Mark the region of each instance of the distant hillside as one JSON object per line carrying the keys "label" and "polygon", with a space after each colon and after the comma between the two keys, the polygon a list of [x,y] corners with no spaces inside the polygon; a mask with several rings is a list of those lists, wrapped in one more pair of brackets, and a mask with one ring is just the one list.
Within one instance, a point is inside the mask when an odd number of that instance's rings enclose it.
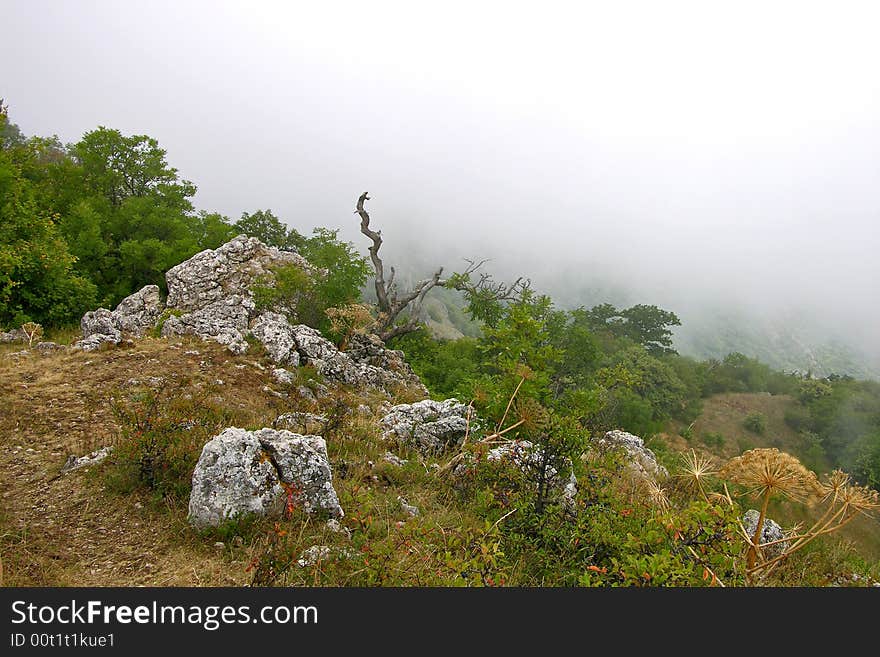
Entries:
{"label": "distant hillside", "polygon": [[[699,359],[722,359],[730,353],[738,352],[761,361],[774,369],[787,372],[811,373],[821,378],[832,374],[849,375],[856,378],[880,380],[880,364],[839,337],[830,337],[811,324],[808,318],[793,316],[773,319],[742,311],[709,309],[683,311],[672,305],[662,306],[677,313],[683,324],[674,330],[674,346],[680,353]],[[471,321],[463,311],[464,303],[460,295],[454,291],[437,289],[426,302],[427,322],[436,338],[455,339],[464,335],[476,336],[479,331],[477,324]],[[580,305],[590,307],[608,300],[597,290],[590,290],[582,301],[573,301],[570,295],[563,297],[562,307],[574,308]],[[610,301],[622,307],[638,302],[626,295],[625,301]]]}
{"label": "distant hillside", "polygon": [[681,315],[682,325],[675,332],[675,346],[681,353],[701,359],[712,358],[720,359],[734,351],[758,359],[776,369],[788,372],[810,372],[814,375],[846,374],[861,379],[880,379],[880,365],[839,338],[824,336],[801,317],[778,319],[757,318],[743,313],[727,312],[716,312],[703,315],[692,313]]}
{"label": "distant hillside", "polygon": [[[724,393],[704,400],[702,413],[690,427],[690,433],[682,423],[673,423],[673,430],[679,433],[662,434],[659,438],[675,451],[680,452],[693,448],[713,454],[720,462],[746,450],[761,447],[775,447],[796,456],[806,465],[820,474],[831,471],[826,458],[811,451],[809,442],[804,435],[793,430],[785,421],[785,412],[798,405],[790,395],[771,395],[767,393]],[[853,543],[859,553],[872,560],[880,559],[880,538],[877,533],[877,522],[867,517],[859,517],[841,532],[840,538]],[[810,524],[816,520],[816,511],[802,505],[775,501],[771,508],[771,516],[786,527],[801,522]],[[762,435],[745,429],[744,422],[750,414],[760,414],[764,418],[766,427]],[[690,435],[686,440],[681,434]]]}

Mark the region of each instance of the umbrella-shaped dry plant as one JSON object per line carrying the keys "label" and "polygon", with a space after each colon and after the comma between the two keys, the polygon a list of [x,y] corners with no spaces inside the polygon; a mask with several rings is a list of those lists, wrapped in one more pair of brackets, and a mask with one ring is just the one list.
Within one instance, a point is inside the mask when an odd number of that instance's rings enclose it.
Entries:
{"label": "umbrella-shaped dry plant", "polygon": [[[749,546],[746,555],[746,574],[749,582],[754,583],[791,555],[818,537],[839,530],[860,514],[870,514],[880,508],[880,495],[874,490],[853,484],[848,474],[838,470],[830,474],[822,482],[794,456],[773,448],[761,448],[748,451],[728,461],[718,472],[721,478],[744,487],[746,493],[756,496],[760,501],[759,519],[751,536],[740,523],[740,529]],[[808,529],[789,532],[785,538],[762,544],[761,536],[769,502],[776,494],[801,503],[826,505],[824,512]],[[765,558],[765,549],[774,545],[779,545],[776,556]],[[728,493],[726,498],[733,503]]]}

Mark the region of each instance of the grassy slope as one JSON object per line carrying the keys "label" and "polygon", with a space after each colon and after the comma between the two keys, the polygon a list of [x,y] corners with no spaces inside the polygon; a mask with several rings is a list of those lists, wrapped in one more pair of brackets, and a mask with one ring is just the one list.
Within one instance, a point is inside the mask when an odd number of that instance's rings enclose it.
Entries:
{"label": "grassy slope", "polygon": [[[92,352],[14,355],[20,347],[0,346],[0,555],[3,567],[0,579],[5,585],[246,585],[252,580],[254,559],[264,556],[273,536],[273,521],[265,520],[206,536],[196,534],[186,525],[186,500],[168,501],[142,490],[124,494],[109,489],[106,464],[57,477],[68,454],[82,454],[116,440],[118,427],[109,398],[128,399],[141,394],[150,376],[205,392],[217,406],[227,410],[236,425],[251,428],[270,426],[278,414],[297,410],[330,414],[365,402],[375,413],[342,415],[337,427],[325,433],[334,470],[334,483],[346,512],[343,525],[353,533],[351,539],[328,531],[324,523],[310,520],[285,525],[296,530],[283,539],[284,549],[296,556],[311,545],[335,545],[367,555],[347,562],[291,569],[283,582],[291,584],[355,585],[370,584],[444,585],[461,583],[456,577],[464,549],[459,539],[483,532],[483,521],[466,505],[460,504],[434,472],[431,459],[423,463],[412,454],[394,450],[411,461],[401,469],[381,461],[389,446],[379,438],[375,412],[384,397],[342,390],[316,404],[273,382],[267,360],[257,352],[236,358],[216,344],[188,338],[175,342],[147,338],[129,347]],[[721,395],[706,401],[691,444],[705,449],[699,438],[703,432],[718,431],[727,439],[718,456],[736,455],[742,447],[772,445],[797,454],[800,439],[783,424],[784,411],[792,399],[762,395]],[[857,522],[845,533],[871,561],[880,558],[877,523]],[[742,419],[753,410],[766,414],[768,425],[764,438],[742,429]],[[796,508],[776,508],[773,516],[784,524],[803,519]],[[396,500],[399,494],[421,509],[421,516],[409,519]],[[690,443],[671,433],[664,437],[673,449],[686,450]],[[265,387],[291,395],[283,399],[267,393]],[[402,396],[389,401],[410,401]]]}
{"label": "grassy slope", "polygon": [[[273,534],[274,521],[262,520],[200,536],[186,524],[186,501],[163,499],[144,490],[117,492],[109,484],[107,463],[57,476],[69,453],[80,455],[117,440],[118,425],[109,399],[134,399],[144,391],[150,377],[161,377],[171,386],[181,383],[190,391],[203,391],[217,407],[228,411],[236,426],[251,428],[270,426],[279,413],[302,411],[330,414],[366,404],[377,410],[382,402],[412,401],[404,391],[388,401],[382,394],[339,390],[316,404],[296,394],[296,383],[285,387],[272,381],[269,361],[257,353],[236,357],[214,343],[185,338],[175,342],[147,338],[126,348],[112,348],[89,353],[69,351],[43,355],[15,355],[21,346],[0,345],[0,584],[37,586],[246,585],[252,581],[254,559],[265,555]],[[483,526],[445,494],[432,469],[398,448],[394,451],[411,462],[401,468],[381,461],[389,445],[380,440],[375,416],[346,413],[333,430],[325,432],[337,490],[346,513],[342,524],[352,532],[352,539],[329,531],[325,523],[303,516],[284,526],[296,529],[283,539],[283,550],[296,556],[312,545],[337,545],[356,552],[365,542],[382,554],[382,568],[371,574],[363,559],[346,564],[321,564],[313,568],[291,568],[285,583],[337,585],[373,583],[445,584],[443,541],[467,528]],[[408,518],[397,499],[400,494],[423,511],[419,518]],[[266,392],[267,388],[290,395],[284,400]]]}
{"label": "grassy slope", "polygon": [[[807,446],[797,432],[793,431],[784,421],[785,411],[797,403],[794,399],[786,395],[772,396],[766,393],[727,393],[714,396],[704,401],[703,411],[693,426],[693,437],[689,443],[680,436],[682,426],[674,427],[680,435],[668,434],[663,437],[672,448],[681,451],[693,446],[710,452],[721,459],[726,459],[739,454],[744,450],[759,447],[774,447],[802,458]],[[840,537],[853,543],[856,551],[870,561],[880,561],[880,525],[876,520],[860,518],[855,520],[841,532]],[[785,527],[800,522],[809,524],[815,517],[815,511],[798,504],[774,502],[769,514]],[[758,435],[744,428],[743,423],[747,415],[756,412],[762,413],[766,419],[766,430],[763,435]],[[725,438],[722,446],[707,446],[701,439],[709,433],[719,433]],[[829,463],[812,464],[819,475],[829,471]]]}

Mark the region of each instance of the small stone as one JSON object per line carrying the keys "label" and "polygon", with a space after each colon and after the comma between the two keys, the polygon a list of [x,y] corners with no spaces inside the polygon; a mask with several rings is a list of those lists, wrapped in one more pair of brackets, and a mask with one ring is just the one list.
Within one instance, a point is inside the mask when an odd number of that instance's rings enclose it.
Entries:
{"label": "small stone", "polygon": [[411,517],[415,517],[421,514],[417,506],[415,506],[408,503],[406,499],[401,496],[397,496],[397,500],[401,507],[404,512]]}
{"label": "small stone", "polygon": [[391,452],[386,452],[383,456],[384,461],[396,466],[402,467],[408,463],[408,459],[403,459],[399,457]]}

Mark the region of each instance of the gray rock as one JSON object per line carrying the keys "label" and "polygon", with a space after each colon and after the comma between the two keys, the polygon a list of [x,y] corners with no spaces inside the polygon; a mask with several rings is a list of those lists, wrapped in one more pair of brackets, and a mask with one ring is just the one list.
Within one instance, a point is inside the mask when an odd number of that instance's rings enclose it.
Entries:
{"label": "gray rock", "polygon": [[[769,543],[774,541],[778,541],[785,538],[785,534],[781,527],[776,522],[766,516],[763,522],[760,540],[761,544]],[[750,539],[754,536],[760,514],[756,509],[750,509],[743,515],[742,520],[743,527]],[[786,541],[774,544],[762,549],[762,552],[765,558],[773,558],[780,555],[789,547]]]}
{"label": "gray rock", "polygon": [[162,306],[159,289],[156,285],[148,285],[122,300],[113,311],[102,308],[86,313],[81,320],[81,327],[84,338],[97,334],[110,335],[124,334],[136,337],[141,337],[154,326],[162,312]]}
{"label": "gray rock", "polygon": [[403,459],[388,450],[382,457],[383,461],[384,461],[396,466],[401,467],[408,463],[408,459]]}
{"label": "gray rock", "polygon": [[284,251],[266,245],[256,238],[240,235],[220,247],[200,252],[166,272],[168,292],[167,306],[186,312],[199,310],[233,295],[250,296],[250,287],[258,278],[271,274],[271,267],[279,265],[294,264],[308,271],[314,270],[310,264],[296,252]]}
{"label": "gray rock", "polygon": [[98,308],[97,310],[87,312],[81,319],[80,325],[84,338],[94,335],[116,335],[121,337],[121,332],[117,325],[117,320],[113,312],[105,308]]}
{"label": "gray rock", "polygon": [[311,567],[316,565],[320,562],[344,560],[352,558],[356,553],[346,548],[342,548],[334,546],[320,545],[314,545],[304,551],[296,563],[301,568]]}
{"label": "gray rock", "polygon": [[312,364],[330,360],[339,354],[338,348],[330,341],[321,335],[319,331],[306,325],[291,325],[291,336],[296,346],[297,350],[302,357],[305,363]]}
{"label": "gray rock", "polygon": [[78,458],[74,455],[70,455],[60,471],[61,475],[81,468],[98,464],[107,458],[112,452],[112,446],[106,446]]}
{"label": "gray rock", "polygon": [[183,314],[168,319],[163,326],[162,336],[192,334],[219,342],[235,354],[243,354],[247,349],[246,337],[255,308],[251,286],[263,276],[270,282],[272,267],[293,264],[311,273],[315,269],[299,254],[267,246],[255,238],[251,238],[241,235],[216,249],[202,251],[165,273],[169,291],[167,306]]}
{"label": "gray rock", "polygon": [[193,473],[189,512],[189,523],[198,528],[217,525],[241,514],[280,515],[285,507],[287,496],[285,485],[294,497],[293,501],[309,513],[324,512],[339,518],[343,512],[332,484],[332,475],[324,440],[318,436],[307,436],[271,429],[251,431],[233,427],[225,430],[206,444]]}
{"label": "gray rock", "polygon": [[72,346],[73,349],[80,349],[84,351],[92,351],[107,343],[115,345],[121,343],[121,337],[107,334],[103,334],[97,333],[74,343]]}
{"label": "gray rock", "polygon": [[6,332],[0,332],[0,343],[27,342],[29,341],[25,332],[19,328]]}
{"label": "gray rock", "polygon": [[[305,325],[296,325],[291,327],[293,340],[295,341],[302,363],[311,365],[324,377],[329,380],[350,385],[369,386],[388,392],[399,386],[414,388],[420,393],[427,396],[427,390],[405,362],[399,352],[385,350],[384,346],[376,336],[359,336],[370,348],[358,347],[353,351],[341,351],[330,341],[325,338],[316,330]],[[359,359],[353,358],[352,354],[358,355]],[[385,356],[376,356],[376,352]]]}
{"label": "gray rock", "polygon": [[40,342],[36,344],[35,348],[38,352],[46,354],[65,349],[65,345],[60,345],[54,342]]}
{"label": "gray rock", "polygon": [[330,518],[332,519],[328,520],[325,526],[331,532],[343,535],[347,538],[351,539],[351,530],[343,525],[335,518]]}
{"label": "gray rock", "polygon": [[158,286],[154,285],[147,285],[137,292],[127,297],[121,301],[113,312],[116,322],[116,327],[125,335],[130,335],[136,337],[141,337],[154,327],[164,308]]}
{"label": "gray rock", "polygon": [[302,385],[296,388],[297,396],[313,403],[317,403],[318,399],[310,388],[306,386]]}
{"label": "gray rock", "polygon": [[605,433],[604,437],[598,440],[597,444],[600,450],[619,449],[623,451],[627,459],[626,469],[635,477],[656,480],[668,477],[668,473],[665,467],[658,463],[652,450],[644,446],[643,440],[639,437],[621,430],[613,430]]}
{"label": "gray rock", "polygon": [[271,373],[274,380],[278,383],[284,385],[288,385],[294,382],[294,374],[288,370],[283,368],[273,368]]}
{"label": "gray rock", "polygon": [[275,428],[285,429],[296,433],[309,434],[322,433],[326,428],[328,421],[327,416],[304,412],[293,412],[280,415],[276,419],[273,424]]}
{"label": "gray rock", "polygon": [[410,366],[406,361],[402,351],[386,349],[384,343],[377,335],[356,333],[350,337],[346,353],[352,361],[361,367],[364,377],[373,380],[373,384],[386,389],[395,384],[414,388],[427,397],[428,392]]}
{"label": "gray rock", "polygon": [[113,311],[103,308],[87,312],[82,318],[80,324],[84,338],[72,346],[88,351],[93,350],[104,343],[120,344],[124,336],[141,337],[154,326],[162,312],[162,306],[159,289],[156,285],[149,285],[122,300]]}
{"label": "gray rock", "polygon": [[397,500],[401,507],[401,508],[408,516],[413,517],[419,516],[420,514],[419,507],[409,504],[407,500],[401,496],[397,496]]}
{"label": "gray rock", "polygon": [[250,328],[252,335],[258,339],[265,348],[272,361],[277,364],[298,367],[300,363],[300,356],[297,343],[293,334],[293,329],[285,316],[274,312],[264,312],[252,322]]}
{"label": "gray rock", "polygon": [[[384,440],[391,440],[403,445],[414,447],[424,454],[433,454],[459,443],[464,437],[468,427],[467,414],[469,408],[455,399],[448,399],[441,402],[428,399],[411,404],[402,404],[394,406],[380,419]],[[471,432],[478,428],[475,418],[471,418]]]}
{"label": "gray rock", "polygon": [[164,322],[161,333],[163,337],[169,337],[183,335],[194,335],[217,342],[225,346],[233,353],[239,355],[245,353],[249,347],[244,337],[248,331],[249,318],[255,307],[252,297],[248,295],[231,294],[226,297],[210,303],[203,307],[181,315],[168,317]]}

